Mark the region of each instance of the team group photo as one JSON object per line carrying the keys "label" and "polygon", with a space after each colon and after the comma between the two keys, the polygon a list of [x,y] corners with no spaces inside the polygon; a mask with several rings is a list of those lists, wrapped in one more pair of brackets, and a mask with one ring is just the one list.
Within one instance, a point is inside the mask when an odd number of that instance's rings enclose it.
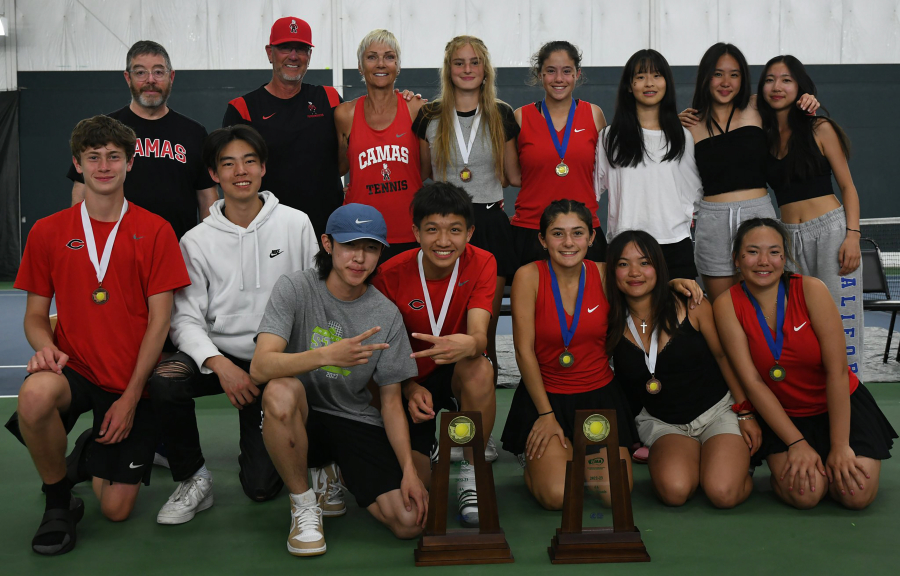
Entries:
{"label": "team group photo", "polygon": [[[684,574],[789,570],[892,572],[899,471],[890,457],[900,421],[900,353],[891,353],[900,265],[900,204],[891,190],[897,168],[889,96],[900,84],[900,49],[875,31],[896,35],[897,2],[769,0],[756,7],[729,0],[532,3],[320,1],[306,6],[281,3],[110,3],[2,0],[6,99],[0,101],[2,240],[0,413],[7,508],[2,555],[10,575],[60,569],[71,574],[198,572],[298,569],[393,572],[427,566],[543,572],[553,565],[607,563],[604,569]],[[65,10],[59,31],[40,30],[42,13]]]}

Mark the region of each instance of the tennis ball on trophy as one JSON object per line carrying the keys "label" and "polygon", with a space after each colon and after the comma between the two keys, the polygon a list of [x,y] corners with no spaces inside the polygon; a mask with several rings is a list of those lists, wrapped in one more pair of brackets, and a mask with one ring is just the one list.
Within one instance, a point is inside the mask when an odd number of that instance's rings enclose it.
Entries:
{"label": "tennis ball on trophy", "polygon": [[454,432],[458,437],[463,438],[467,436],[469,432],[469,428],[468,424],[464,423],[458,423],[455,427]]}
{"label": "tennis ball on trophy", "polygon": [[590,424],[590,430],[591,434],[595,435],[599,435],[602,431],[603,429],[603,425],[600,421],[595,421]]}

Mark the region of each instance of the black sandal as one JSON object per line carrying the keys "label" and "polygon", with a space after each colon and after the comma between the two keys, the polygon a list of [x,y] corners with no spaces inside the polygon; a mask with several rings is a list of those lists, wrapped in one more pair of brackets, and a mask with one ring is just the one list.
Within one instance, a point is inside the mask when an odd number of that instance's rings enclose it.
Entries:
{"label": "black sandal", "polygon": [[[46,511],[43,516],[39,527],[32,542],[32,549],[38,554],[51,556],[64,554],[72,550],[76,543],[76,525],[82,519],[84,512],[84,504],[82,499],[73,497],[71,501],[69,509],[51,509]],[[49,545],[40,545],[36,543],[37,538],[48,533],[64,533],[64,538],[59,544]]]}

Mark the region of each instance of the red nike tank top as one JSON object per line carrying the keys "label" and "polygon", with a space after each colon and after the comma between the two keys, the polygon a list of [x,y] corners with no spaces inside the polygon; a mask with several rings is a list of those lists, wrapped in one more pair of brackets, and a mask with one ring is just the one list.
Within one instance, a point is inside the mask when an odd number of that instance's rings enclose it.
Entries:
{"label": "red nike tank top", "polygon": [[364,103],[366,96],[357,99],[347,154],[350,166],[350,187],[343,203],[359,203],[373,206],[381,212],[387,224],[387,239],[389,243],[415,242],[410,211],[412,195],[422,187],[418,138],[413,131],[407,103],[401,95],[397,93],[397,112],[392,123],[383,130],[373,130],[365,120]]}

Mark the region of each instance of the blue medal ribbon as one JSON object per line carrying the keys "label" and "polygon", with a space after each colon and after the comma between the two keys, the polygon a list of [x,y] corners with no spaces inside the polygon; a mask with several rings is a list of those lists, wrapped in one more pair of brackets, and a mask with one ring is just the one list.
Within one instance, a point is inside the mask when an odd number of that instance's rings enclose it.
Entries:
{"label": "blue medal ribbon", "polygon": [[778,288],[776,322],[776,335],[774,340],[760,305],[747,288],[745,282],[741,284],[744,291],[756,311],[758,321],[765,337],[769,348],[777,365],[779,359],[782,352],[784,336],[783,327],[785,315],[785,286],[784,281],[780,281]]}
{"label": "blue medal ribbon", "polygon": [[573,337],[576,331],[579,320],[585,285],[585,270],[583,262],[580,276],[579,285],[571,327],[568,327],[565,316],[565,310],[562,302],[560,290],[557,278],[552,263],[547,262],[551,277],[551,284],[562,336],[564,347],[567,348]]}
{"label": "blue medal ribbon", "polygon": [[561,161],[564,160],[573,124],[573,120],[576,108],[576,104],[573,97],[564,130],[563,143],[559,142],[558,136],[548,109],[546,105],[546,99],[542,100],[541,106],[544,117],[551,135],[552,140]]}

